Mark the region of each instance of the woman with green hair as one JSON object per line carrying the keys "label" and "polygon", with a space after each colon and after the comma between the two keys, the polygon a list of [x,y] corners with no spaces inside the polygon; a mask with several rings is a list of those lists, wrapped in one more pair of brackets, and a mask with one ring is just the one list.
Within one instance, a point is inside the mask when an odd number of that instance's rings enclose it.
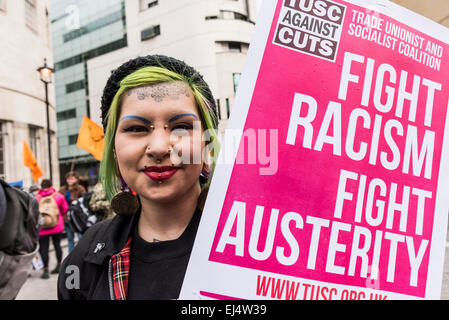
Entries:
{"label": "woman with green hair", "polygon": [[183,62],[169,57],[156,55],[136,58],[125,63],[112,73],[105,87],[102,98],[102,118],[105,131],[105,148],[100,168],[100,178],[116,216],[90,228],[63,264],[58,281],[58,299],[174,299],[178,298],[199,222],[203,203],[206,196],[218,150],[218,142],[216,136],[217,122],[215,101],[209,87],[197,71]]}

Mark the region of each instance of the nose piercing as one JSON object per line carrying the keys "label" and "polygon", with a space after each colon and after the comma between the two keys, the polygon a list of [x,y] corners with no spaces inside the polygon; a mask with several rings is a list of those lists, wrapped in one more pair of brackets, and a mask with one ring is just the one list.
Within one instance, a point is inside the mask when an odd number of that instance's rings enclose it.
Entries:
{"label": "nose piercing", "polygon": [[168,125],[164,125],[164,129],[168,129]]}
{"label": "nose piercing", "polygon": [[168,148],[168,153],[171,153],[173,150],[173,148],[171,147]]}
{"label": "nose piercing", "polygon": [[159,164],[161,163],[161,160],[157,159],[159,160],[156,160],[156,163]]}

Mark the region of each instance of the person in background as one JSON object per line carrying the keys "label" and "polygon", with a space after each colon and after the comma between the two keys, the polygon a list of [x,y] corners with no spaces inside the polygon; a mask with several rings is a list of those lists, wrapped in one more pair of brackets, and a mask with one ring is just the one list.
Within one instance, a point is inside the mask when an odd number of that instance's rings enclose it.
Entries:
{"label": "person in background", "polygon": [[29,194],[33,195],[35,197],[37,194],[39,190],[40,189],[38,185],[34,184],[35,185],[31,185],[29,189]]}
{"label": "person in background", "polygon": [[99,182],[93,187],[91,198],[89,202],[89,207],[92,212],[96,215],[99,221],[101,221],[114,217],[115,213],[112,211],[109,200],[108,200],[102,184],[103,183]]}
{"label": "person in background", "polygon": [[68,209],[68,204],[64,197],[53,188],[50,180],[44,179],[41,184],[42,189],[38,191],[36,198],[39,202],[45,197],[52,196],[58,207],[59,211],[58,222],[55,227],[46,229],[41,227],[39,242],[39,252],[43,260],[44,268],[41,278],[46,279],[50,278],[48,269],[49,263],[49,248],[50,238],[51,238],[55,250],[57,261],[57,265],[55,269],[50,272],[53,274],[59,273],[60,267],[62,261],[63,255],[62,249],[60,243],[62,233],[64,230],[64,226],[63,217],[66,213]]}
{"label": "person in background", "polygon": [[86,192],[90,191],[89,190],[89,181],[87,176],[79,176],[79,185],[83,186]]}
{"label": "person in background", "polygon": [[0,178],[0,284],[0,300],[10,300],[15,298],[26,281],[31,270],[30,266],[34,256],[38,253],[39,233],[40,227],[39,220],[40,214],[37,200],[28,194],[10,186],[10,185]]}
{"label": "person in background", "polygon": [[[59,191],[65,198],[69,206],[73,201],[78,199],[86,193],[86,189],[79,182],[79,174],[75,171],[69,171],[65,176],[66,181],[66,185],[62,186]],[[70,253],[73,249],[75,245],[75,234],[70,227],[66,216],[65,215],[64,224],[65,230],[67,235],[68,243],[68,252]],[[81,234],[77,234],[78,238],[78,242],[82,236]]]}

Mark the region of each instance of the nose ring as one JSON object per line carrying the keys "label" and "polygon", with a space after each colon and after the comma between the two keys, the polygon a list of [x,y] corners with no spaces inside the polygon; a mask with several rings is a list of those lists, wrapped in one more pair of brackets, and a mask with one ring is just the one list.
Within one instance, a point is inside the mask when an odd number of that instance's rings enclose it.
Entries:
{"label": "nose ring", "polygon": [[[167,149],[168,154],[172,154],[170,153],[173,152],[173,148],[172,147],[168,147],[168,151]],[[156,164],[161,164],[161,159],[156,159]],[[150,150],[150,146],[149,146],[146,148],[147,152],[151,151]]]}

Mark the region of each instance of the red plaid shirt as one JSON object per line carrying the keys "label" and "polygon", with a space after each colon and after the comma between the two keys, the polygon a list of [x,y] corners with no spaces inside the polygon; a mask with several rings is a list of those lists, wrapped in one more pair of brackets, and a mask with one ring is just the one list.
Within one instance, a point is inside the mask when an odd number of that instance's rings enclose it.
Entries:
{"label": "red plaid shirt", "polygon": [[130,265],[130,260],[131,242],[132,238],[129,238],[124,248],[120,252],[116,254],[111,257],[112,274],[113,292],[115,300],[126,300],[128,291],[128,285]]}

